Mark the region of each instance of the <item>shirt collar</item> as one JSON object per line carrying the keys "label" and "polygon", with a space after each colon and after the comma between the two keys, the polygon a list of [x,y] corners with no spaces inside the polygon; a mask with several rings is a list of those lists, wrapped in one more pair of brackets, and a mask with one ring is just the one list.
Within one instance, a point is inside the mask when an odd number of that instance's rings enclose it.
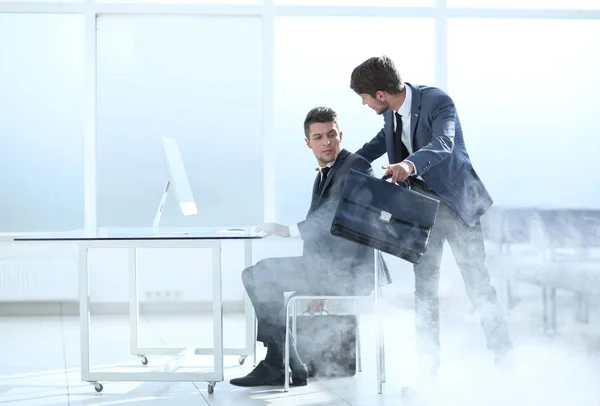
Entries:
{"label": "shirt collar", "polygon": [[[335,160],[331,162],[326,165],[325,167],[328,167],[330,168],[334,165],[335,161]],[[320,172],[324,167],[320,167],[319,170]]]}
{"label": "shirt collar", "polygon": [[405,88],[406,94],[405,99],[402,105],[398,111],[397,112],[403,117],[408,117],[410,116],[412,100],[412,90],[409,85],[405,84]]}

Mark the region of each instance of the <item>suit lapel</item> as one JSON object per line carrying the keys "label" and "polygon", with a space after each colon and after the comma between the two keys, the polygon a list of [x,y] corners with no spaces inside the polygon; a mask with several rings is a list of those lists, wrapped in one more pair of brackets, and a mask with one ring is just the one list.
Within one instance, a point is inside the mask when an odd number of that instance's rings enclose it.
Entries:
{"label": "suit lapel", "polygon": [[421,92],[419,88],[408,83],[406,85],[411,87],[412,92],[411,115],[411,130],[410,128],[411,136],[411,142],[413,153],[417,150],[415,143],[416,138],[415,137],[417,124],[420,116],[421,100]]}
{"label": "suit lapel", "polygon": [[317,175],[314,182],[313,187],[311,204],[307,215],[308,215],[313,212],[312,211],[316,209],[318,202],[320,198],[318,188],[320,181],[320,172],[317,172]]}
{"label": "suit lapel", "polygon": [[[339,154],[329,172],[319,195],[319,199],[318,204],[320,203],[320,199],[325,191],[330,185],[337,171],[342,164],[345,159],[349,154],[348,150],[342,149]],[[316,183],[317,187],[318,189],[318,183]]]}

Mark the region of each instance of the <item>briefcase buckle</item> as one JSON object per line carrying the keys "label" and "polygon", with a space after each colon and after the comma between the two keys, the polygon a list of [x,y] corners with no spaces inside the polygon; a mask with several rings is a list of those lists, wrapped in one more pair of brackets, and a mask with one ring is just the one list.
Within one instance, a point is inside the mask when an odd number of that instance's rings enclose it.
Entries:
{"label": "briefcase buckle", "polygon": [[385,211],[381,211],[379,218],[382,222],[389,223],[391,219],[391,213]]}

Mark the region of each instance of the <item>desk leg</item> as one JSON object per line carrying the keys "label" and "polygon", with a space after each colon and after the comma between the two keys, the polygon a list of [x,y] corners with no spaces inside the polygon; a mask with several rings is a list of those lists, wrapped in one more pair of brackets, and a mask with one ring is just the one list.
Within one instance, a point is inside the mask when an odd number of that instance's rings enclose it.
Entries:
{"label": "desk leg", "polygon": [[81,381],[90,381],[90,324],[89,301],[88,265],[88,248],[83,244],[79,243],[78,263],[79,285],[80,319],[80,341],[81,353]]}
{"label": "desk leg", "polygon": [[[246,322],[246,354],[252,354],[253,358],[253,366],[257,365],[256,356],[257,346],[256,337],[256,321],[253,306],[246,292],[244,292],[244,311]],[[253,265],[252,250],[252,240],[245,240],[244,254],[245,256],[245,268],[249,267]],[[242,355],[238,363],[243,364],[246,358],[246,355]]]}
{"label": "desk leg", "polygon": [[[221,241],[215,241],[212,251],[213,255],[212,261],[213,263],[213,319],[214,345],[214,363],[215,373],[220,377],[220,381],[223,381],[224,377],[223,354],[223,316],[222,293],[221,266]],[[209,382],[209,393],[213,393],[215,382]]]}
{"label": "desk leg", "polygon": [[130,354],[139,356],[143,365],[147,365],[148,361],[145,354],[140,353],[138,336],[139,328],[139,302],[137,276],[137,248],[128,248],[128,262],[129,284],[129,303],[130,307],[129,311],[130,323]]}

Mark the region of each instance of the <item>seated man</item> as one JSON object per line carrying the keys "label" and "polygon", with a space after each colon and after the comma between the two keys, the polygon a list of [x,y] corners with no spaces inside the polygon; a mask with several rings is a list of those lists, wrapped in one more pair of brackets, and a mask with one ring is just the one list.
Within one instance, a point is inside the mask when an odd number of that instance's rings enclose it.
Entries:
{"label": "seated man", "polygon": [[[373,249],[332,235],[330,229],[335,212],[339,202],[348,173],[352,169],[372,175],[372,167],[364,158],[341,148],[342,133],[339,129],[336,113],[331,108],[317,107],[309,112],[304,122],[305,142],[317,158],[319,169],[313,188],[311,204],[306,219],[295,226],[289,227],[272,223],[263,225],[265,232],[283,237],[301,236],[304,248],[302,257],[274,258],[265,259],[242,271],[242,281],[255,310],[258,321],[257,340],[263,342],[267,348],[266,356],[249,375],[229,381],[233,385],[244,386],[283,385],[284,375],[283,362],[285,339],[285,303],[284,292],[296,292],[300,294],[365,295],[373,291]],[[294,342],[290,340],[290,362],[292,385],[296,386],[307,385],[308,371],[298,355]]]}

